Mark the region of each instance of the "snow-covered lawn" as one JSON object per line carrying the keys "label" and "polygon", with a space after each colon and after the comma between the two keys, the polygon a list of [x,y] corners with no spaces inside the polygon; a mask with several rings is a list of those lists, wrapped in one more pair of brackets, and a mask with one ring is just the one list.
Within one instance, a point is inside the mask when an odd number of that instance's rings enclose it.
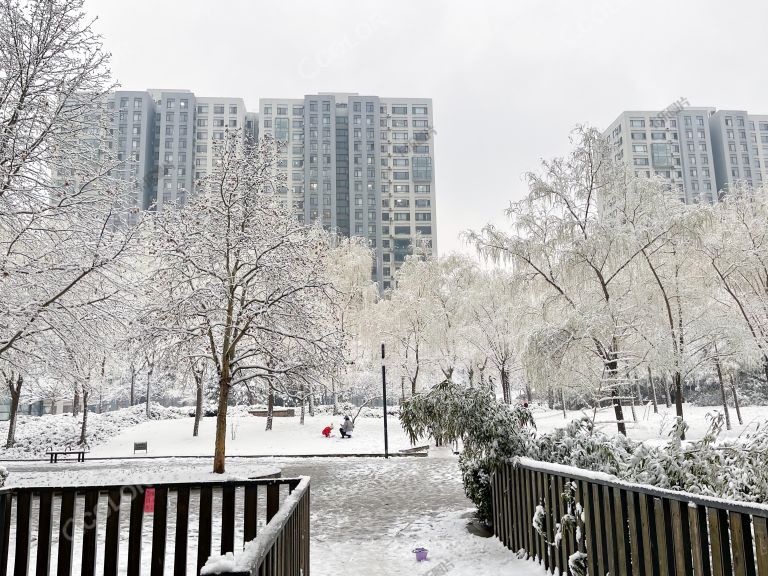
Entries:
{"label": "snow-covered lawn", "polygon": [[[226,439],[228,455],[303,455],[384,453],[383,418],[357,418],[352,439],[340,439],[338,429],[342,418],[325,415],[307,417],[304,426],[299,424],[299,417],[274,418],[272,431],[265,431],[266,418],[247,415],[230,418]],[[148,456],[173,455],[213,455],[216,418],[209,417],[202,420],[198,437],[192,437],[193,419],[148,421],[124,430],[108,441],[92,449],[91,457],[124,457],[133,456],[133,442],[148,442]],[[392,452],[411,446],[397,418],[389,416],[389,447]],[[329,438],[322,437],[321,430],[330,424],[334,424],[333,436]],[[235,433],[233,439],[232,432],[233,425]]]}
{"label": "snow-covered lawn", "polygon": [[[630,407],[624,406],[624,413],[627,424],[628,437],[636,441],[661,442],[669,440],[669,434],[675,421],[675,406],[668,408],[662,404],[659,408],[659,414],[654,414],[652,406],[635,407],[638,422],[633,422]],[[755,430],[758,424],[762,426],[768,421],[768,406],[749,406],[741,408],[744,424],[739,426],[734,407],[729,409],[733,427],[731,431],[724,430],[719,439],[734,439],[745,433]],[[710,416],[723,411],[721,406],[696,406],[684,403],[684,419],[690,427],[686,437],[691,440],[701,439],[710,425]],[[549,432],[585,415],[592,419],[592,410],[576,411],[568,411],[565,419],[561,410],[551,410],[534,405],[532,412],[539,432]],[[599,425],[600,430],[608,434],[618,433],[612,406],[599,410],[595,420]]]}
{"label": "snow-covered lawn", "polygon": [[[64,414],[39,416],[29,416],[19,415],[15,433],[16,443],[11,449],[5,448],[5,441],[7,437],[9,422],[0,422],[0,437],[2,444],[0,451],[0,459],[19,459],[42,458],[49,449],[63,450],[77,447],[80,439],[82,420],[82,414],[75,418],[70,414]],[[145,405],[137,405],[132,407],[101,414],[89,413],[87,424],[87,442],[90,447],[104,442],[118,434],[122,430],[129,428],[147,420]],[[152,418],[159,420],[182,418],[186,421],[187,417],[182,415],[184,410],[163,407],[158,404],[151,404]]]}

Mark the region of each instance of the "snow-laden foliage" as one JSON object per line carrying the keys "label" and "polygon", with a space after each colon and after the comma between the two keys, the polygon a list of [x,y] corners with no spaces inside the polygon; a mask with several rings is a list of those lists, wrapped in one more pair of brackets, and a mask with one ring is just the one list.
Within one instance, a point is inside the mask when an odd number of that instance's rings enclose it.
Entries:
{"label": "snow-laden foliage", "polygon": [[445,380],[427,392],[419,394],[406,401],[402,407],[400,417],[403,426],[413,443],[424,437],[449,442],[455,439],[462,439],[464,448],[459,460],[467,496],[478,506],[478,516],[487,521],[491,518],[490,473],[502,463],[516,456],[525,456],[532,438],[533,422],[530,412],[521,406],[513,408],[497,401],[493,392],[486,386],[465,387],[450,380]]}
{"label": "snow-laden foliage", "polygon": [[478,516],[488,522],[491,514],[489,475],[502,464],[520,456],[609,474],[626,481],[717,497],[754,502],[768,502],[768,469],[764,464],[764,456],[768,447],[768,426],[734,441],[717,441],[723,426],[723,416],[714,417],[708,432],[700,441],[688,442],[681,440],[687,425],[678,418],[668,442],[660,446],[633,441],[621,435],[608,435],[596,429],[588,418],[574,421],[566,427],[547,434],[536,434],[533,418],[528,410],[519,406],[513,408],[499,401],[486,389],[477,387],[470,388],[446,381],[406,401],[401,412],[401,423],[413,442],[429,437],[449,439],[462,438],[465,447],[459,459],[467,494],[478,507]]}

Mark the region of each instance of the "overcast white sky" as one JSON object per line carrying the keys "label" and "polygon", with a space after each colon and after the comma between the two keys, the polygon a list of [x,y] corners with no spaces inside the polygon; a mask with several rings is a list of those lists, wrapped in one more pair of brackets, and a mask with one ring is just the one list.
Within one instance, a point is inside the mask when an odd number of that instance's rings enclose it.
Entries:
{"label": "overcast white sky", "polygon": [[684,96],[692,104],[768,113],[768,1],[567,0],[445,1],[281,0],[277,2],[221,0],[87,0],[88,11],[100,17],[97,25],[113,55],[112,72],[125,89],[187,88],[202,96],[241,96],[250,110],[256,110],[259,97],[298,97],[320,91],[354,92],[384,96],[432,97],[434,105],[438,234],[438,251],[465,250],[457,236],[462,230],[480,227],[489,220],[501,223],[506,205],[526,192],[522,174],[536,168],[540,159],[565,154],[570,130],[580,122],[603,128],[624,109],[661,109]]}

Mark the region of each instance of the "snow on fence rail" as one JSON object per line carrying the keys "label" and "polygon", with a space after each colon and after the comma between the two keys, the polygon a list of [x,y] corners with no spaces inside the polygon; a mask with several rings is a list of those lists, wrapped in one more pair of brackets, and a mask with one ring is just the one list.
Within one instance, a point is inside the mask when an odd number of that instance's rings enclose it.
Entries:
{"label": "snow on fence rail", "polygon": [[[768,576],[768,506],[732,501],[623,482],[611,476],[571,467],[539,462],[524,458],[507,464],[491,475],[494,534],[511,550],[524,552],[551,573],[576,574],[576,564],[585,562],[589,576],[614,574],[666,576],[679,575],[707,575]],[[571,530],[561,528],[570,521],[574,522]]]}
{"label": "snow on fence rail", "polygon": [[251,541],[247,542],[241,553],[212,556],[201,570],[201,576],[215,575],[222,576],[243,576],[247,575],[270,576],[309,576],[310,570],[310,540],[310,500],[309,496],[310,482],[309,477],[304,477],[282,504],[281,508],[261,533]]}
{"label": "snow on fence rail", "polygon": [[[0,489],[0,574],[56,574],[67,576],[74,573],[136,576],[142,574],[161,575],[165,572],[177,575],[198,574],[215,549],[223,554],[242,549],[247,543],[273,540],[277,543],[267,549],[266,557],[283,571],[257,572],[261,574],[309,574],[309,478],[262,478],[252,479],[122,486],[118,485],[67,487],[32,487]],[[298,564],[293,562],[294,571],[288,571],[281,554],[296,547],[296,540],[302,543]]]}

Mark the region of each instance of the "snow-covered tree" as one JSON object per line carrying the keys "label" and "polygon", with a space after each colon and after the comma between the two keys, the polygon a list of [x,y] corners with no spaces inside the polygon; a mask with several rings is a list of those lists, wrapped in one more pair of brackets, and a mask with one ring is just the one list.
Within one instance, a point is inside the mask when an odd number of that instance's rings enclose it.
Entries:
{"label": "snow-covered tree", "polygon": [[[543,174],[531,173],[528,177],[530,191],[522,201],[512,204],[507,213],[514,228],[509,234],[491,225],[469,236],[484,257],[509,262],[518,273],[526,275],[532,289],[546,294],[550,325],[555,321],[571,343],[579,347],[583,360],[595,359],[602,374],[601,382],[613,403],[618,430],[625,435],[626,429],[620,396],[627,385],[623,367],[633,356],[627,347],[634,302],[628,296],[628,287],[633,281],[633,264],[641,257],[644,250],[652,251],[664,242],[669,226],[646,216],[651,201],[644,194],[646,187],[641,186],[613,161],[606,143],[596,130],[578,129],[575,136],[575,148],[569,157],[543,163]],[[637,234],[640,227],[647,229],[643,234]],[[542,362],[551,361],[544,355]]]}
{"label": "snow-covered tree", "polygon": [[[120,290],[119,264],[131,247],[135,228],[123,225],[129,218],[127,184],[113,172],[122,164],[114,159],[105,145],[107,113],[104,107],[105,95],[111,88],[107,67],[108,57],[82,8],[81,0],[60,0],[21,2],[2,0],[0,10],[0,361],[23,364],[21,355],[44,363],[45,350],[38,349],[50,333],[69,322],[69,315],[99,304]],[[24,381],[16,378],[17,386]]]}
{"label": "snow-covered tree", "polygon": [[[277,194],[284,184],[274,170],[277,160],[277,145],[268,136],[256,144],[245,140],[237,131],[227,133],[226,138],[215,147],[216,169],[197,185],[198,193],[183,207],[164,211],[155,221],[155,253],[161,264],[152,281],[163,290],[153,313],[153,326],[168,326],[178,340],[205,340],[207,357],[215,368],[218,382],[218,409],[213,472],[224,473],[227,408],[231,388],[256,374],[263,378],[281,378],[312,363],[316,370],[330,372],[341,358],[341,336],[337,325],[327,319],[335,317],[335,291],[326,274],[325,256],[330,244],[328,234],[316,227],[307,227],[295,220]],[[174,317],[190,319],[182,329]],[[302,354],[290,354],[298,346]]]}

